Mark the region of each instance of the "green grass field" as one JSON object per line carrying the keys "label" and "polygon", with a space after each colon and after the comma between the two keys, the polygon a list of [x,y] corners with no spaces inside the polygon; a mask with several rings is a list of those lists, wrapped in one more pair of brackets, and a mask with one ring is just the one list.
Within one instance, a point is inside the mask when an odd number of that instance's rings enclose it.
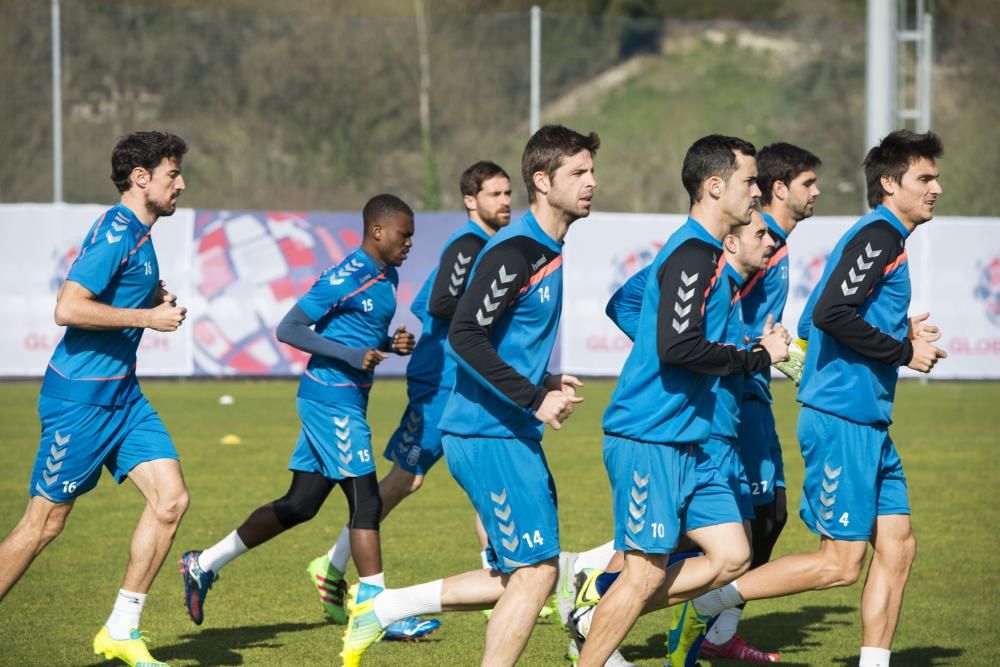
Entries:
{"label": "green grass field", "polygon": [[[151,592],[142,623],[153,639],[152,654],[174,666],[338,664],[341,628],[327,625],[304,572],[307,562],[327,549],[346,519],[346,503],[336,491],[317,518],[228,565],[206,603],[206,622],[198,629],[188,621],[182,605],[182,583],[174,564],[182,551],[206,547],[236,527],[257,506],[283,494],[290,477],[285,467],[298,431],[293,382],[146,382],[144,388],[173,434],[193,499],[169,560]],[[893,666],[1000,665],[996,627],[998,499],[996,445],[1000,383],[905,383],[899,387],[893,434],[906,466],[919,548],[895,644]],[[110,610],[126,563],[128,541],[143,499],[128,482],[119,489],[108,476],[76,505],[65,532],[44,552],[0,606],[0,665],[97,665],[89,644]],[[408,585],[479,566],[470,505],[442,464],[430,474],[424,489],[401,505],[383,525],[383,552],[389,585]],[[614,383],[592,379],[584,389],[587,400],[561,432],[547,434],[546,449],[559,490],[563,549],[582,550],[610,539],[612,524],[608,484],[601,457],[600,417]],[[783,652],[783,665],[856,665],[860,634],[857,610],[861,588],[855,587],[749,604],[740,631],[752,643]],[[0,528],[6,534],[23,511],[29,474],[37,445],[36,382],[0,383],[0,440],[4,462],[0,477]],[[442,629],[419,645],[382,644],[369,650],[366,665],[478,665],[484,634],[484,620],[479,613],[445,614]],[[777,425],[785,448],[790,518],[775,555],[815,548],[816,538],[796,519],[802,467],[794,435],[796,406],[788,383],[776,386]],[[621,648],[624,655],[640,665],[663,665],[667,612],[642,618]],[[406,401],[403,382],[385,380],[373,391],[369,415],[378,454],[397,422]],[[556,622],[538,624],[520,664],[559,665],[568,642]],[[239,434],[243,444],[225,447],[218,442],[227,433]],[[236,397],[234,406],[218,406],[216,398],[226,392]],[[389,469],[379,455],[380,475]]]}

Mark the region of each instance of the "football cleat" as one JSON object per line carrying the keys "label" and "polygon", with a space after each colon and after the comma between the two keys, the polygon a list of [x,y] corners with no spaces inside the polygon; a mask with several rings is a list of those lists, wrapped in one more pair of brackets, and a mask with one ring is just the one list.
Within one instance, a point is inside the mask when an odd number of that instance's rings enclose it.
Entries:
{"label": "football cleat", "polygon": [[[590,630],[590,626],[596,607],[591,606],[577,608],[570,616],[568,626],[571,637],[571,642],[566,656],[572,663],[576,664]],[[606,661],[603,667],[637,667],[634,663],[630,662],[616,649]]]}
{"label": "football cleat", "polygon": [[347,626],[343,638],[343,649],[340,655],[343,659],[343,667],[358,667],[363,653],[373,644],[381,640],[385,632],[374,612],[374,598],[385,589],[365,583],[359,583],[350,587],[347,608],[349,615]]}
{"label": "football cleat", "polygon": [[214,582],[218,580],[218,576],[211,571],[203,570],[198,563],[198,556],[203,552],[199,551],[188,551],[183,554],[179,562],[181,574],[184,582],[185,600],[185,605],[189,616],[196,625],[200,625],[203,621],[204,615],[204,601]]}
{"label": "football cleat", "polygon": [[746,643],[739,635],[734,635],[725,643],[716,645],[706,638],[701,646],[699,655],[704,658],[738,660],[751,663],[760,664],[776,663],[780,661],[780,654],[764,651]]}
{"label": "football cleat", "polygon": [[129,638],[124,640],[116,640],[112,638],[106,626],[103,626],[93,640],[93,650],[95,655],[100,655],[109,660],[119,660],[131,667],[168,667],[167,663],[158,661],[150,655],[147,646],[147,639],[136,629],[132,629]]}
{"label": "football cleat", "polygon": [[384,641],[402,641],[417,642],[427,637],[439,628],[441,624],[440,620],[434,619],[426,619],[414,616],[396,621],[385,628],[385,632]]}
{"label": "football cleat", "polygon": [[665,667],[696,667],[700,647],[714,618],[704,615],[697,611],[692,601],[687,601],[682,604],[673,607],[673,621],[668,633],[668,657]]}
{"label": "football cleat", "polygon": [[806,353],[807,341],[797,337],[789,346],[788,349],[789,359],[774,364],[775,368],[787,376],[798,386],[801,381]]}
{"label": "football cleat", "polygon": [[344,597],[347,591],[347,583],[343,578],[343,574],[331,564],[327,555],[323,555],[310,562],[306,571],[317,591],[325,614],[328,620],[337,625],[344,625],[347,621],[347,615],[344,608]]}
{"label": "football cleat", "polygon": [[575,603],[576,608],[591,606],[595,605],[600,601],[601,596],[597,588],[597,578],[604,573],[602,569],[585,569],[576,575],[575,584],[577,589],[577,593]]}
{"label": "football cleat", "polygon": [[577,594],[576,578],[574,568],[578,555],[574,552],[563,552],[559,554],[558,565],[558,579],[554,595],[555,601],[554,606],[557,612],[560,624],[564,629],[568,628],[569,617],[575,606]]}

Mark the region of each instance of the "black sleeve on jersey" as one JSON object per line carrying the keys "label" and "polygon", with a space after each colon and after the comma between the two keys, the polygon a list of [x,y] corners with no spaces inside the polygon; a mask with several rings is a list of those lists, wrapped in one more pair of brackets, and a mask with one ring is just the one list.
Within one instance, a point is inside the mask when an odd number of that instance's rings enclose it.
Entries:
{"label": "black sleeve on jersey", "polygon": [[863,228],[846,246],[837,264],[830,273],[827,281],[815,304],[812,316],[814,326],[832,336],[852,350],[869,359],[900,367],[909,363],[913,356],[912,342],[907,338],[901,341],[866,322],[858,312],[870,293],[882,279],[884,268],[898,258],[903,252],[901,234],[886,221],[878,221]]}
{"label": "black sleeve on jersey", "polygon": [[427,313],[439,319],[450,321],[454,314],[460,297],[464,291],[468,277],[477,256],[484,246],[486,241],[477,235],[470,233],[460,237],[450,244],[442,254],[427,304]]}
{"label": "black sleeve on jersey", "polygon": [[450,325],[448,340],[453,350],[463,362],[508,400],[526,409],[535,410],[540,406],[547,392],[516,371],[501,358],[489,340],[490,333],[518,297],[520,291],[529,281],[533,272],[529,265],[530,257],[543,256],[550,262],[557,255],[529,238],[520,235],[493,247],[480,260],[473,277],[459,301]]}
{"label": "black sleeve on jersey", "polygon": [[688,241],[681,245],[660,268],[657,277],[660,287],[660,298],[657,315],[657,353],[662,362],[707,375],[722,376],[741,374],[750,371],[765,371],[770,364],[770,355],[760,346],[747,350],[706,340],[703,329],[705,297],[716,270],[713,254],[721,252],[702,242]]}

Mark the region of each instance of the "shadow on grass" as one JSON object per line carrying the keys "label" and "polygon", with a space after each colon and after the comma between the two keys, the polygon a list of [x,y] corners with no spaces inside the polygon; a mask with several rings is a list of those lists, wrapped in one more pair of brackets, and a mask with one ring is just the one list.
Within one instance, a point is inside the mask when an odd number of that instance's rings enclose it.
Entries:
{"label": "shadow on grass", "polygon": [[[205,667],[219,665],[243,665],[245,661],[241,651],[247,649],[281,649],[284,645],[274,639],[281,633],[297,632],[329,627],[326,622],[316,623],[288,623],[230,628],[211,628],[183,635],[177,643],[151,646],[151,651],[158,660],[169,662],[176,660],[190,661],[198,667]],[[94,665],[104,665],[109,663],[99,662]]]}
{"label": "shadow on grass", "polygon": [[[840,617],[858,612],[853,607],[841,606],[808,606],[794,612],[776,612],[746,619],[740,623],[739,633],[751,643],[764,649],[779,652],[793,650],[789,656],[783,655],[781,664],[790,667],[810,667],[811,661],[795,662],[796,653],[808,659],[808,648],[821,646],[821,638],[816,636],[838,626],[849,625],[851,621]],[[627,644],[622,646],[621,651],[624,657],[631,660],[650,659],[662,659],[666,657],[667,636],[664,632],[648,637],[645,645]],[[731,661],[713,661],[713,663],[727,664]]]}
{"label": "shadow on grass", "polygon": [[[959,663],[953,661],[965,652],[961,649],[952,647],[929,647],[915,647],[892,652],[891,657],[893,664],[905,665],[909,667],[943,667]],[[858,656],[852,656],[835,659],[834,665],[846,667],[855,667],[858,663]]]}

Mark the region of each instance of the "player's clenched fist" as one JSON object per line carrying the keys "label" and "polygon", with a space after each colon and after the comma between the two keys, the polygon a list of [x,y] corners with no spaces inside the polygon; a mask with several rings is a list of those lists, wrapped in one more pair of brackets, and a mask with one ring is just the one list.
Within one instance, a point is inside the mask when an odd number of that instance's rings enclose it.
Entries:
{"label": "player's clenched fist", "polygon": [[789,359],[788,347],[791,338],[781,324],[773,325],[773,316],[769,316],[762,331],[762,335],[760,340],[760,344],[768,353],[772,363],[780,362]]}
{"label": "player's clenched fist", "polygon": [[535,411],[535,417],[544,423],[557,430],[561,429],[561,424],[570,416],[576,404],[583,401],[583,397],[571,396],[560,390],[551,390],[546,395],[541,406]]}
{"label": "player's clenched fist", "polygon": [[172,332],[178,329],[185,319],[187,310],[186,307],[176,305],[176,296],[173,301],[165,301],[148,311],[148,323],[146,327],[157,331],[166,332]]}
{"label": "player's clenched fist", "polygon": [[372,348],[366,352],[362,362],[361,369],[366,372],[371,372],[384,360],[389,356],[380,350]]}
{"label": "player's clenched fist", "polygon": [[410,332],[406,331],[404,324],[400,324],[394,333],[392,338],[391,347],[392,351],[400,355],[409,355],[415,347],[415,336]]}
{"label": "player's clenched fist", "polygon": [[942,349],[935,346],[925,336],[918,336],[912,339],[913,355],[910,361],[907,365],[910,368],[919,372],[928,373],[932,369],[939,359],[947,357],[947,353]]}

